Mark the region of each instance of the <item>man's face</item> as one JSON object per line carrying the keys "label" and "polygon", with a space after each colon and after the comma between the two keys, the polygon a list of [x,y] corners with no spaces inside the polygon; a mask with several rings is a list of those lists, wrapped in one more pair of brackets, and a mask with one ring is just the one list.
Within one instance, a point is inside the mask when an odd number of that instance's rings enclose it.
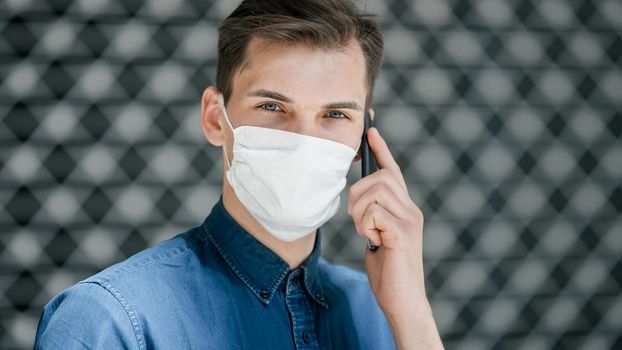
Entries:
{"label": "man's face", "polygon": [[[340,50],[317,50],[304,45],[290,46],[271,44],[262,39],[254,38],[249,44],[246,61],[233,78],[232,93],[227,102],[227,112],[234,127],[248,125],[279,129],[336,141],[356,149],[362,136],[364,121],[364,106],[367,89],[365,77],[365,60],[359,44],[355,41]],[[226,151],[230,152],[232,148],[232,134],[223,118],[222,124],[225,134]]]}

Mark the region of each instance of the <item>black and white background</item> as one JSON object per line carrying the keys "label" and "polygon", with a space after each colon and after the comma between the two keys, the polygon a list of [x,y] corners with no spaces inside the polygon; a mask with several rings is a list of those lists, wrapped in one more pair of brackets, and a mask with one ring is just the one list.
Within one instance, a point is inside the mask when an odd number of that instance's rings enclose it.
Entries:
{"label": "black and white background", "polygon": [[[622,349],[622,341],[622,39],[622,2],[618,0],[369,0],[366,9],[379,14],[386,39],[385,62],[375,90],[376,122],[402,167],[412,195],[425,214],[425,262],[428,290],[436,320],[448,349]],[[236,1],[178,0],[1,0],[0,5],[0,342],[0,348],[31,348],[42,306],[60,290],[146,247],[201,223],[222,191],[221,151],[206,142],[198,125],[200,92],[215,81],[217,24],[237,5]],[[362,270],[365,240],[356,235],[346,211],[345,194],[339,214],[324,227],[322,250],[326,259]],[[350,184],[360,177],[358,162],[350,171]]]}

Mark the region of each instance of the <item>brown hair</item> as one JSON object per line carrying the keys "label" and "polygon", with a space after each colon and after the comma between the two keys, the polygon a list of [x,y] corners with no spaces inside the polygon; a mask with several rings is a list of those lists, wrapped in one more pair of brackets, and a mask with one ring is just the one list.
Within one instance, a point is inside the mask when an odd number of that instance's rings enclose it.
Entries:
{"label": "brown hair", "polygon": [[340,49],[353,39],[357,40],[361,46],[366,62],[366,80],[368,91],[366,104],[370,102],[375,79],[379,71],[383,56],[384,42],[375,15],[360,12],[351,0],[245,0],[219,25],[218,60],[216,84],[227,101],[232,91],[232,79],[234,74],[241,66],[246,58],[246,51],[252,37],[260,37],[275,43],[291,45],[303,43],[319,49]]}

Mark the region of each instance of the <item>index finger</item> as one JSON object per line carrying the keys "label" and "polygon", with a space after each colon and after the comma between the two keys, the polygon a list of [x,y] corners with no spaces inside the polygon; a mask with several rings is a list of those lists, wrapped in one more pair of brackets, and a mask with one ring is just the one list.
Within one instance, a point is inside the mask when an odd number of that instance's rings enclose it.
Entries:
{"label": "index finger", "polygon": [[379,133],[378,129],[374,127],[370,127],[368,131],[368,142],[371,148],[378,165],[378,168],[385,168],[395,175],[399,180],[406,189],[406,185],[398,163],[394,159],[386,142]]}

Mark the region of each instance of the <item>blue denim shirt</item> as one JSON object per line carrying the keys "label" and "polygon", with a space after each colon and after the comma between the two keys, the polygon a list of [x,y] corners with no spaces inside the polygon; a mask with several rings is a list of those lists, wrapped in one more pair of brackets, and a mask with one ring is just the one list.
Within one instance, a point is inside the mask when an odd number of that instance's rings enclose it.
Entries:
{"label": "blue denim shirt", "polygon": [[259,242],[239,225],[224,208],[221,196],[204,222],[200,225],[143,251],[80,282],[57,295],[45,306],[38,327],[35,343],[35,349],[153,349],[394,349],[395,345],[390,328],[370,289],[366,274],[347,267],[330,263],[320,256],[320,229],[312,253],[298,268],[291,270],[287,262]]}

